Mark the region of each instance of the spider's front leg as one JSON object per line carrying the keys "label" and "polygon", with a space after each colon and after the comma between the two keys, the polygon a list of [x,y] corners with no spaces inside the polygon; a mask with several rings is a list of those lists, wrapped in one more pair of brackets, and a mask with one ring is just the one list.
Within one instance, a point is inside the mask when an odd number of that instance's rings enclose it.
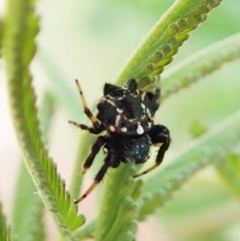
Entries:
{"label": "spider's front leg", "polygon": [[103,124],[102,126],[94,116],[88,107],[84,96],[83,93],[82,89],[78,80],[76,80],[76,84],[79,92],[83,107],[84,111],[84,112],[91,121],[93,125],[93,127],[89,127],[85,125],[77,123],[73,121],[68,121],[69,123],[74,125],[78,127],[83,130],[86,130],[93,134],[98,134],[104,130]]}
{"label": "spider's front leg", "polygon": [[75,201],[75,205],[76,204],[80,202],[90,194],[101,181],[104,177],[109,167],[114,167],[114,168],[118,167],[120,163],[117,157],[112,150],[107,150],[107,155],[104,161],[104,163],[103,165],[96,175],[94,179],[94,181],[87,191],[78,199]]}
{"label": "spider's front leg", "polygon": [[138,177],[147,173],[158,167],[162,162],[165,153],[169,147],[171,139],[170,138],[169,130],[164,126],[162,125],[154,125],[151,130],[149,134],[150,138],[151,136],[152,143],[153,145],[160,146],[154,165],[148,169],[140,173],[135,175],[134,177]]}

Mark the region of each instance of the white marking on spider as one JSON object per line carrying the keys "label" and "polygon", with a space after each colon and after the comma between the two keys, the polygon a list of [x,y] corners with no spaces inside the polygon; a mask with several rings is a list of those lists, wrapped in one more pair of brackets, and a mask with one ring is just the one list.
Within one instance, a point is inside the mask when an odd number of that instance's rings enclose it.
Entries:
{"label": "white marking on spider", "polygon": [[120,122],[121,117],[122,116],[118,115],[116,117],[115,123],[117,127],[119,124],[119,120]]}
{"label": "white marking on spider", "polygon": [[119,113],[123,113],[123,110],[122,110],[118,108],[116,108],[116,111]]}
{"label": "white marking on spider", "polygon": [[141,106],[144,110],[145,109],[145,105],[142,103],[141,102]]}
{"label": "white marking on spider", "polygon": [[152,124],[151,122],[148,122],[148,127],[151,128]]}
{"label": "white marking on spider", "polygon": [[113,106],[116,106],[116,104],[112,101],[108,99],[105,98],[106,102]]}
{"label": "white marking on spider", "polygon": [[113,126],[109,126],[110,131],[114,132],[115,131],[115,127]]}
{"label": "white marking on spider", "polygon": [[148,108],[146,110],[146,115],[148,115],[151,119],[151,114]]}
{"label": "white marking on spider", "polygon": [[141,96],[141,99],[144,100],[146,93],[144,91]]}
{"label": "white marking on spider", "polygon": [[121,128],[122,133],[123,132],[127,132],[127,128],[126,127],[122,127],[124,128]]}
{"label": "white marking on spider", "polygon": [[136,132],[137,130],[137,134],[141,135],[142,134],[144,133],[144,130],[141,124],[139,122],[138,125]]}
{"label": "white marking on spider", "polygon": [[108,153],[108,149],[107,148],[103,148],[104,154],[107,154]]}

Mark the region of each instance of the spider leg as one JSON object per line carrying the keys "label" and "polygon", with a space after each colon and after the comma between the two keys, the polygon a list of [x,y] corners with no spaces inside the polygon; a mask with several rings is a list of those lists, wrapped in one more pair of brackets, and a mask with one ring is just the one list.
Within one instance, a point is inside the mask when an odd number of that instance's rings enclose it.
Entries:
{"label": "spider leg", "polygon": [[93,162],[96,155],[99,151],[101,147],[105,144],[106,140],[104,136],[99,136],[92,146],[91,151],[89,155],[85,161],[82,168],[82,174],[83,174],[88,170],[86,169],[90,168]]}
{"label": "spider leg", "polygon": [[97,119],[94,117],[92,113],[88,107],[84,96],[83,93],[82,89],[78,80],[76,79],[75,81],[79,92],[82,103],[84,110],[84,112],[88,117],[91,121],[93,125],[96,129],[99,127],[99,123]]}
{"label": "spider leg", "polygon": [[134,177],[138,177],[147,173],[153,170],[159,166],[161,164],[164,157],[164,155],[168,148],[170,144],[170,138],[169,131],[165,126],[161,125],[154,125],[149,134],[152,140],[152,143],[155,145],[161,145],[158,152],[155,162],[155,164],[151,167],[144,171],[135,175],[134,176]]}
{"label": "spider leg", "polygon": [[86,126],[87,125],[77,123],[73,121],[68,121],[69,123],[81,129],[82,130],[86,130],[91,133],[94,134],[98,134],[102,132],[104,128],[103,128],[102,124],[101,126],[100,124],[98,128]]}
{"label": "spider leg", "polygon": [[75,201],[75,205],[76,204],[80,202],[90,194],[100,182],[103,178],[106,173],[108,168],[110,167],[108,163],[105,162],[104,164],[99,171],[95,177],[94,181],[87,191],[78,199]]}
{"label": "spider leg", "polygon": [[120,162],[117,158],[113,153],[110,149],[110,151],[108,150],[106,158],[105,158],[103,166],[101,168],[97,174],[94,179],[94,181],[87,191],[78,199],[75,201],[75,205],[76,204],[80,202],[90,194],[101,181],[104,177],[109,167],[113,167],[115,168],[119,166]]}
{"label": "spider leg", "polygon": [[99,134],[104,128],[98,121],[94,116],[88,107],[84,96],[83,93],[82,89],[78,80],[76,79],[75,81],[80,95],[81,101],[83,106],[84,112],[91,121],[93,125],[93,127],[89,127],[85,125],[77,123],[73,121],[67,121],[71,124],[76,125],[74,126],[78,127],[83,130],[86,130],[93,134]]}

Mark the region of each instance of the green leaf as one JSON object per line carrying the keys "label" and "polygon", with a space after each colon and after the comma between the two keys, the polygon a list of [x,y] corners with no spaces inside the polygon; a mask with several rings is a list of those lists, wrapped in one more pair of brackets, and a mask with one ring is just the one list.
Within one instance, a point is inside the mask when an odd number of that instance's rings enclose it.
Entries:
{"label": "green leaf", "polygon": [[0,16],[0,58],[2,58],[2,49],[3,35],[3,20]]}
{"label": "green leaf", "polygon": [[144,181],[142,192],[139,202],[140,208],[140,219],[144,219],[148,215],[153,213],[155,209],[160,207],[164,204],[171,198],[173,193],[177,190],[188,177],[207,165],[211,164],[215,164],[220,161],[224,161],[221,159],[239,142],[240,138],[239,122],[240,120],[240,111],[231,116],[224,121],[205,134],[196,139],[184,150],[172,160],[170,164],[157,171],[150,177]]}
{"label": "green leaf", "polygon": [[89,238],[93,239],[93,235],[95,228],[96,224],[96,220],[94,220],[90,222],[83,226],[83,228],[82,228],[75,233],[75,237],[79,239],[80,240],[91,239]]}
{"label": "green leaf", "polygon": [[177,0],[165,13],[156,24],[144,41],[140,45],[121,71],[117,78],[116,82],[121,83],[125,83],[127,79],[136,78],[139,82],[139,87],[142,88],[152,83],[158,79],[158,75],[163,71],[164,66],[168,64],[172,61],[172,57],[177,53],[178,49],[188,37],[189,32],[196,28],[198,25],[206,20],[207,14],[213,8],[220,4],[221,0],[201,0],[197,1],[187,0]]}
{"label": "green leaf", "polygon": [[29,65],[36,50],[34,39],[38,31],[38,19],[34,13],[34,7],[35,1],[15,0],[9,0],[7,9],[6,22],[4,36],[4,56],[6,63],[9,93],[14,124],[18,139],[20,145],[24,156],[25,163],[41,197],[55,219],[58,226],[63,234],[72,240],[74,240],[70,230],[74,230],[83,224],[86,219],[81,215],[77,216],[77,209],[75,205],[71,200],[69,194],[65,189],[65,184],[56,170],[56,166],[48,155],[47,151],[44,146],[39,128],[37,116],[37,109],[35,105],[36,99],[32,85],[32,78],[29,69]]}
{"label": "green leaf", "polygon": [[45,229],[43,222],[43,211],[44,209],[43,204],[36,191],[36,188],[33,183],[26,168],[22,163],[17,180],[17,184],[16,189],[14,201],[15,201],[13,211],[13,233],[17,236],[18,240],[22,240],[43,241],[45,237],[45,233],[44,229]]}
{"label": "green leaf", "polygon": [[220,68],[223,64],[240,58],[240,33],[237,33],[210,46],[198,52],[186,59],[182,61],[163,73],[162,82],[162,90],[161,100],[166,98],[173,93],[176,93],[180,89],[187,87],[192,84],[199,80],[202,80],[204,76],[210,74]]}
{"label": "green leaf", "polygon": [[[23,162],[22,161],[18,176],[14,200],[13,209],[13,233],[18,236],[18,240],[41,241],[45,239],[45,229],[43,221],[43,214],[44,208],[43,204],[41,200],[37,194],[36,188]],[[48,133],[49,125],[51,119],[54,112],[53,110],[55,105],[53,97],[48,93],[46,93],[43,100],[39,113],[39,115],[42,121],[42,125],[43,133]],[[45,145],[48,141],[44,141]],[[43,138],[47,140],[47,137]]]}
{"label": "green leaf", "polygon": [[6,222],[6,218],[2,211],[2,204],[0,201],[0,240],[3,241],[11,241],[10,229],[7,224]]}
{"label": "green leaf", "polygon": [[[103,195],[103,199],[101,202],[99,217],[94,234],[95,239],[101,241],[99,240],[110,241],[115,237],[117,241],[124,233],[129,232],[134,234],[137,228],[133,225],[138,212],[138,208],[134,200],[132,196],[135,187],[133,179],[133,175],[135,171],[134,165],[127,164],[129,165],[122,165],[116,170],[112,169],[108,171],[108,175],[104,178],[105,185]],[[116,180],[114,183],[113,179]]]}
{"label": "green leaf", "polygon": [[230,153],[223,159],[225,160],[215,166],[223,180],[227,183],[229,187],[232,191],[235,196],[240,200],[240,158],[239,154]]}

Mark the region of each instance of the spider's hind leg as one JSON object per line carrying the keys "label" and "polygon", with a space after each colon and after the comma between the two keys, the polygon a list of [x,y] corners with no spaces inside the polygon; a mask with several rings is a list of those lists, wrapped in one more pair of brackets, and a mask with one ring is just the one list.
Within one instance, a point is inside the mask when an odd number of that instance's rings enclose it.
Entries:
{"label": "spider's hind leg", "polygon": [[74,125],[78,127],[83,130],[86,130],[93,134],[98,134],[104,129],[103,127],[94,116],[88,107],[83,93],[82,89],[78,80],[76,78],[76,83],[80,96],[84,111],[84,112],[91,121],[93,125],[93,127],[89,127],[85,125],[77,123],[73,121],[69,121],[69,123]]}
{"label": "spider's hind leg", "polygon": [[154,165],[148,169],[142,172],[135,175],[134,177],[138,177],[143,175],[153,170],[159,166],[161,164],[164,157],[164,155],[168,148],[170,144],[170,140],[171,142],[169,131],[165,126],[161,125],[154,125],[149,134],[152,140],[153,145],[157,145],[155,146],[161,145],[158,151],[158,153]]}
{"label": "spider's hind leg", "polygon": [[88,196],[95,188],[103,179],[109,167],[111,167],[115,168],[119,166],[120,162],[117,157],[112,150],[107,150],[107,155],[104,161],[104,163],[103,165],[96,175],[92,184],[88,189],[80,198],[75,201],[75,205],[76,204],[80,202]]}
{"label": "spider's hind leg", "polygon": [[94,160],[96,155],[104,144],[106,143],[106,139],[105,136],[99,136],[92,146],[91,151],[89,155],[83,164],[82,170],[82,174],[84,174],[87,170],[88,169],[90,168]]}
{"label": "spider's hind leg", "polygon": [[104,163],[104,164],[95,177],[94,181],[87,191],[79,198],[75,201],[75,205],[76,204],[80,202],[88,196],[95,188],[100,182],[103,178],[106,173],[108,168],[109,168],[109,164],[108,163]]}

